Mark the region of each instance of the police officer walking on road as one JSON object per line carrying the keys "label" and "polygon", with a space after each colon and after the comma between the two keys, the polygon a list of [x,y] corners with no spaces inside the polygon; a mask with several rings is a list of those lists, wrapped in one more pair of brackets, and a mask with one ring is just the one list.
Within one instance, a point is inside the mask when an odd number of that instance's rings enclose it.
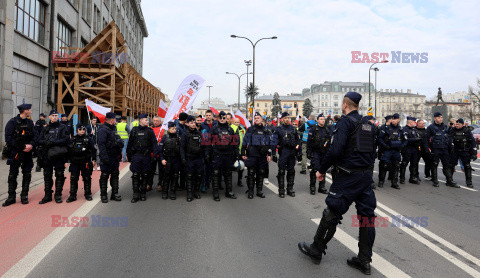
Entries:
{"label": "police officer walking on road", "polygon": [[101,198],[102,203],[108,203],[107,189],[109,177],[110,179],[110,184],[112,188],[111,196],[110,200],[121,201],[121,197],[118,193],[119,189],[119,164],[122,157],[122,150],[124,145],[123,141],[117,133],[116,128],[116,114],[112,112],[107,112],[106,117],[105,124],[99,127],[97,138],[100,160],[101,173],[99,182],[100,186]]}
{"label": "police officer walking on road", "polygon": [[152,164],[152,158],[158,153],[157,140],[154,131],[148,125],[149,123],[147,114],[142,114],[138,116],[139,121],[139,125],[133,128],[130,134],[130,139],[128,143],[126,151],[128,159],[131,163],[130,168],[132,172],[132,179],[133,197],[131,201],[133,203],[146,200],[147,185]]}
{"label": "police officer walking on road", "polygon": [[424,143],[421,136],[415,126],[416,118],[412,117],[407,117],[407,125],[402,129],[408,143],[402,153],[402,160],[400,168],[400,184],[404,184],[405,182],[406,169],[409,163],[410,178],[408,182],[415,184],[421,184],[418,176],[418,168],[419,158],[421,151],[421,147]]}
{"label": "police officer walking on road", "polygon": [[405,137],[399,125],[399,114],[395,113],[392,117],[392,121],[391,124],[386,126],[380,130],[378,137],[378,141],[384,151],[380,159],[379,170],[379,182],[378,187],[383,187],[384,181],[386,176],[386,172],[390,169],[392,177],[392,182],[391,187],[396,189],[400,189],[399,184],[398,186],[399,169],[401,158],[401,150],[406,146],[407,142]]}
{"label": "police officer walking on road", "polygon": [[362,117],[358,112],[359,103],[361,99],[361,95],[355,92],[348,92],[343,99],[342,110],[344,114],[336,126],[332,140],[332,144],[325,157],[317,173],[319,180],[325,179],[325,173],[331,165],[336,164],[339,172],[333,181],[328,195],[325,201],[327,205],[315,235],[313,243],[307,243],[303,242],[298,244],[300,251],[311,258],[314,263],[319,264],[327,248],[327,243],[333,238],[337,226],[343,218],[342,217],[348,210],[351,204],[355,202],[360,224],[359,233],[359,252],[357,256],[347,260],[348,265],[358,269],[368,275],[372,274],[370,264],[372,256],[372,248],[375,237],[374,223],[376,203],[375,195],[371,187],[372,181],[372,166],[374,162],[375,149],[374,136],[374,126]]}
{"label": "police officer walking on road", "polygon": [[453,174],[454,168],[457,164],[459,159],[463,162],[464,169],[466,180],[466,184],[468,188],[473,188],[472,179],[472,167],[470,162],[472,159],[474,162],[477,158],[477,150],[475,140],[471,131],[468,127],[464,126],[464,120],[460,118],[456,121],[455,128],[451,130],[451,135],[453,140],[454,150],[453,154],[451,158],[452,168],[452,172]]}
{"label": "police officer walking on road", "polygon": [[178,183],[181,160],[180,157],[180,138],[177,133],[176,128],[176,124],[172,121],[168,123],[168,127],[167,134],[164,135],[159,145],[159,157],[162,163],[165,167],[164,172],[164,180],[162,188],[162,199],[166,199],[170,198],[172,200],[176,200],[176,184]]}
{"label": "police officer walking on road", "polygon": [[202,134],[198,129],[195,121],[195,117],[188,115],[186,122],[187,127],[180,141],[181,145],[180,151],[181,155],[182,163],[185,167],[186,177],[187,201],[189,202],[193,201],[193,198],[200,199],[200,186],[204,169],[203,157],[206,161],[210,161],[209,152],[207,152],[207,147],[202,141]]}
{"label": "police officer walking on road", "polygon": [[293,189],[295,177],[295,157],[299,163],[302,159],[301,139],[297,130],[291,125],[289,115],[287,112],[283,112],[281,116],[281,125],[275,129],[273,136],[274,142],[278,142],[278,149],[279,157],[277,160],[275,147],[272,151],[274,162],[278,162],[278,172],[277,177],[279,189],[279,198],[285,198],[285,172],[287,175],[287,195],[295,198],[295,192]]}
{"label": "police officer walking on road", "polygon": [[220,201],[219,190],[222,176],[225,183],[225,198],[235,199],[237,198],[233,192],[232,181],[232,173],[233,165],[237,158],[238,157],[239,137],[238,131],[236,132],[231,128],[227,121],[227,117],[225,111],[220,111],[218,123],[211,131],[211,147],[213,151],[213,181],[212,185],[213,193],[213,197],[215,201]]}
{"label": "police officer walking on road", "polygon": [[44,171],[45,195],[43,199],[38,204],[44,204],[52,201],[53,174],[53,170],[55,170],[55,193],[54,197],[56,203],[62,203],[62,192],[65,180],[64,172],[65,170],[65,163],[67,162],[68,148],[70,140],[70,133],[67,128],[67,126],[59,122],[59,113],[55,110],[51,110],[49,115],[50,123],[43,130],[39,140],[39,145],[43,146],[45,154],[43,157],[42,162]]}
{"label": "police officer walking on road", "polygon": [[453,147],[451,138],[448,133],[448,128],[443,122],[443,117],[441,113],[437,112],[434,115],[434,123],[428,126],[426,133],[427,133],[428,146],[425,146],[426,149],[430,149],[432,154],[433,160],[431,171],[433,186],[435,187],[439,187],[438,182],[438,166],[440,161],[442,162],[443,172],[447,180],[446,184],[447,186],[459,188],[459,187],[453,180],[453,169],[451,165],[451,155],[453,152]]}
{"label": "police officer walking on road", "polygon": [[86,134],[86,127],[80,123],[76,125],[77,135],[72,137],[70,145],[70,165],[69,170],[71,174],[70,179],[70,195],[66,202],[69,203],[77,200],[78,183],[80,175],[82,176],[84,187],[84,196],[87,201],[92,201],[92,196],[91,187],[93,170],[96,165],[96,149],[92,138]]}
{"label": "police officer walking on road", "polygon": [[[308,158],[311,160],[310,183],[310,194],[315,196],[316,190],[316,173],[320,168],[322,161],[330,146],[330,133],[325,123],[325,118],[323,114],[319,114],[317,117],[317,124],[309,127],[308,132],[307,149],[306,153]],[[327,191],[325,187],[325,179],[319,182],[318,192],[323,194],[327,194]]]}
{"label": "police officer walking on road", "polygon": [[262,116],[257,112],[254,117],[254,125],[248,128],[243,140],[241,154],[247,168],[248,168],[247,175],[248,199],[254,199],[254,188],[256,184],[257,191],[256,195],[261,198],[265,198],[263,191],[263,184],[266,173],[265,169],[268,168],[268,164],[271,160],[272,148],[274,148],[272,140],[272,134],[268,128],[263,125],[262,120]]}
{"label": "police officer walking on road", "polygon": [[31,178],[31,172],[34,164],[33,163],[32,155],[37,137],[37,134],[34,129],[33,121],[27,118],[31,115],[31,104],[22,104],[17,106],[19,113],[17,116],[9,120],[5,128],[5,139],[8,150],[8,156],[7,165],[10,166],[8,178],[8,196],[6,200],[1,206],[5,207],[16,203],[16,197],[17,179],[20,166],[22,170],[22,190],[20,195],[22,204],[28,204],[28,195]]}

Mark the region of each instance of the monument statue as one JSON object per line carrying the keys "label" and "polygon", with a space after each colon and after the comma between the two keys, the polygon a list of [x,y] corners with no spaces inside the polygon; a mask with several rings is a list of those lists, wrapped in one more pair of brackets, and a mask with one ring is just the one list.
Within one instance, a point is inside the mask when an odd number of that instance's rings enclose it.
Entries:
{"label": "monument statue", "polygon": [[438,89],[437,97],[437,101],[436,105],[437,107],[439,103],[441,100],[444,106],[445,104],[445,103],[442,96],[442,92],[440,86]]}

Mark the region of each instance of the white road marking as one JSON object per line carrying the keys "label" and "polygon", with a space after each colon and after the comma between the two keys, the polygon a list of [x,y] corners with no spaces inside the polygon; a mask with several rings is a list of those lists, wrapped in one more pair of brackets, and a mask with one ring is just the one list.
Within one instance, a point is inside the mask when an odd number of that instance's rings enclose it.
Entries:
{"label": "white road marking", "polygon": [[[460,168],[456,170],[458,170],[463,173],[461,170],[461,166],[460,165],[456,165],[456,167]],[[480,168],[477,168],[472,166],[473,169],[480,170]],[[479,176],[480,178],[480,175],[479,175],[472,173],[473,176]],[[418,163],[421,165],[425,165],[424,163],[420,162]],[[438,166],[438,168],[443,169],[443,167],[442,166]]]}
{"label": "white road marking", "polygon": [[[373,252],[371,265],[386,277],[411,277],[405,273],[401,270],[383,258],[379,255],[377,253]],[[334,237],[337,240],[348,248],[355,253],[358,251],[358,241],[349,235],[341,229],[337,227]],[[318,226],[320,222],[320,217],[315,219],[310,219]]]}
{"label": "white road marking", "polygon": [[[385,276],[388,277],[411,277],[405,273],[395,266],[374,252],[373,251],[372,261],[371,265]],[[334,236],[338,241],[344,245],[353,252],[356,253],[358,250],[358,241],[349,235],[338,227]],[[265,186],[275,193],[278,193],[278,187],[271,182]],[[320,217],[316,219],[310,219],[318,226],[320,222]]]}
{"label": "white road marking", "polygon": [[[48,254],[52,250],[58,245],[67,234],[76,227],[61,227],[54,230],[27,254],[3,275],[3,277],[26,277]],[[100,201],[100,190],[93,197],[93,201],[87,201],[70,216],[85,217]],[[129,172],[129,168],[127,164],[120,172],[119,179],[121,179]],[[111,189],[109,186],[108,193]]]}

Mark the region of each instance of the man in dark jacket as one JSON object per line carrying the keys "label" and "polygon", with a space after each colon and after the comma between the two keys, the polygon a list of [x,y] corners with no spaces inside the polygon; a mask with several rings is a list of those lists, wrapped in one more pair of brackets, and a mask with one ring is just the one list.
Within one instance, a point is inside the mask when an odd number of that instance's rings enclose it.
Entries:
{"label": "man in dark jacket", "polygon": [[176,186],[178,181],[180,168],[181,164],[180,153],[180,138],[176,131],[176,124],[172,121],[168,123],[168,128],[167,132],[163,137],[159,145],[159,150],[158,152],[160,160],[165,167],[164,172],[164,180],[162,188],[162,199],[166,199],[170,198],[172,200],[176,200]]}

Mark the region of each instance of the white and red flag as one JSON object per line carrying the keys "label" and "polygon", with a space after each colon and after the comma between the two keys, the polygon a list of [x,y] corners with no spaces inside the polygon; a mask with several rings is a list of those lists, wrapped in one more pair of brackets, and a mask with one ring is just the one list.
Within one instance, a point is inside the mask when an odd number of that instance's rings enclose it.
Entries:
{"label": "white and red flag", "polygon": [[241,124],[247,128],[249,128],[251,125],[249,121],[248,121],[240,110],[237,110],[237,111],[234,116],[239,119]]}
{"label": "white and red flag", "polygon": [[219,111],[215,109],[212,105],[209,104],[209,108],[212,112],[214,115],[219,115]]}
{"label": "white and red flag", "polygon": [[162,118],[165,118],[168,108],[167,106],[161,98],[160,101],[158,109],[158,116]]}
{"label": "white and red flag", "polygon": [[106,114],[109,112],[111,112],[111,108],[107,108],[102,106],[87,99],[86,98],[85,102],[87,109],[87,111],[91,112],[98,118],[101,123],[103,123],[105,122]]}

